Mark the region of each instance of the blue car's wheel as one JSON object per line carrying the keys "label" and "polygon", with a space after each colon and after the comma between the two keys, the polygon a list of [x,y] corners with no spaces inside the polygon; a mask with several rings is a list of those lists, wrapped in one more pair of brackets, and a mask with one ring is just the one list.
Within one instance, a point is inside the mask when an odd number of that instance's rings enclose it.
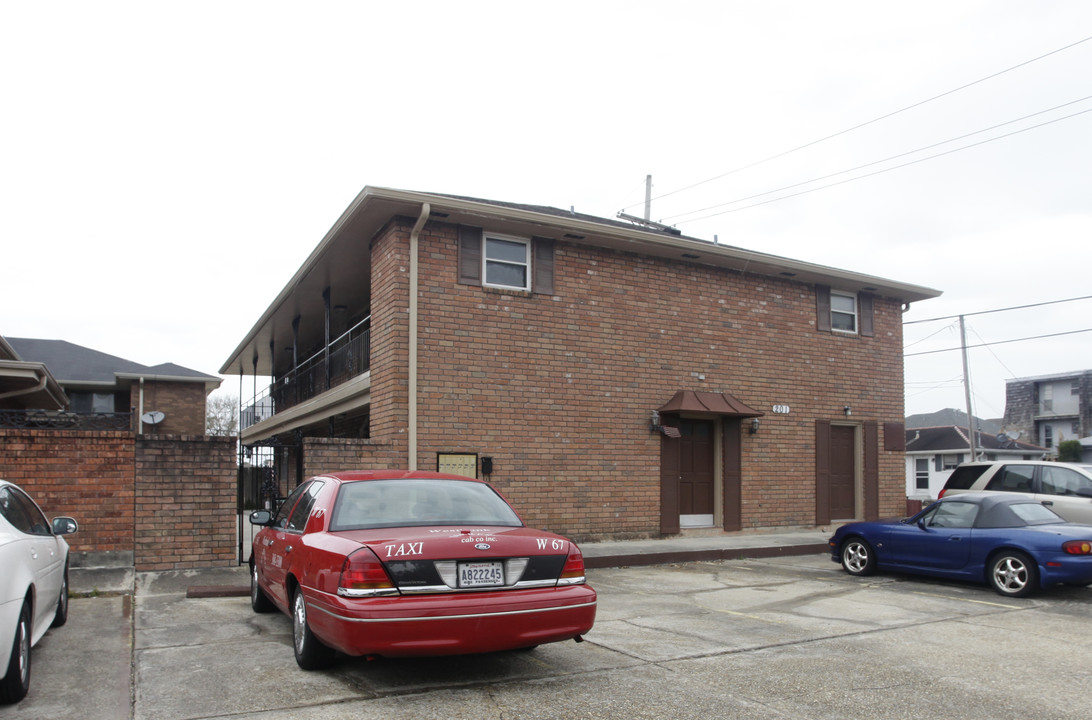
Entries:
{"label": "blue car's wheel", "polygon": [[843,543],[841,551],[841,563],[846,572],[855,576],[863,576],[870,575],[875,572],[876,562],[875,554],[869,543],[860,537],[851,537]]}
{"label": "blue car's wheel", "polygon": [[992,557],[988,566],[988,580],[995,591],[1002,595],[1010,597],[1025,597],[1032,594],[1038,588],[1039,580],[1038,569],[1034,561],[1025,554],[1014,550],[1004,550]]}

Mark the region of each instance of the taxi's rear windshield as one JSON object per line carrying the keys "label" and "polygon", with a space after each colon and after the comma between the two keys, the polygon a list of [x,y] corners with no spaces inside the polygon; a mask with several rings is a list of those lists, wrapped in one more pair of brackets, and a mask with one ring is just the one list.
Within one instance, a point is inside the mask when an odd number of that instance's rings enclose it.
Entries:
{"label": "taxi's rear windshield", "polygon": [[330,531],[376,528],[439,525],[508,526],[519,527],[523,524],[510,506],[487,484],[467,481],[436,479],[394,479],[361,481],[344,484],[340,487],[333,511]]}

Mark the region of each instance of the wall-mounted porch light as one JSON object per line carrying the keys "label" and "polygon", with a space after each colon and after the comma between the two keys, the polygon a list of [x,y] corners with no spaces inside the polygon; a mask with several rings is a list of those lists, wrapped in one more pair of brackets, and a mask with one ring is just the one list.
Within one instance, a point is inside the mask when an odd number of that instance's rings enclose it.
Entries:
{"label": "wall-mounted porch light", "polygon": [[659,411],[653,410],[651,414],[649,429],[650,432],[654,433],[659,431],[661,426]]}
{"label": "wall-mounted porch light", "polygon": [[850,416],[852,413],[852,409],[850,405],[846,405],[842,408],[845,416]]}
{"label": "wall-mounted porch light", "polygon": [[760,426],[760,422],[758,418],[752,418],[749,429],[749,434],[756,434],[758,431]]}

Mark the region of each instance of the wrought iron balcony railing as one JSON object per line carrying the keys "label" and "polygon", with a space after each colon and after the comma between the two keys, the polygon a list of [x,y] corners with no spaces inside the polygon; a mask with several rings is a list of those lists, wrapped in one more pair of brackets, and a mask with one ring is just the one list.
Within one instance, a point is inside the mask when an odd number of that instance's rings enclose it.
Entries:
{"label": "wrought iron balcony railing", "polygon": [[321,349],[283,375],[274,378],[268,390],[260,394],[247,406],[240,411],[240,428],[245,429],[274,415],[320,394],[370,370],[370,316],[331,342],[328,348]]}

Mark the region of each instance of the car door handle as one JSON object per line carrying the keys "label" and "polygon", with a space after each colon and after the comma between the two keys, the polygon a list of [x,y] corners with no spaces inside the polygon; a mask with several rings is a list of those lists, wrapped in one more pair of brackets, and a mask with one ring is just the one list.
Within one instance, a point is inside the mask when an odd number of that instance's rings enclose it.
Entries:
{"label": "car door handle", "polygon": [[1041,504],[1049,507],[1054,505],[1053,501],[1042,501]]}

